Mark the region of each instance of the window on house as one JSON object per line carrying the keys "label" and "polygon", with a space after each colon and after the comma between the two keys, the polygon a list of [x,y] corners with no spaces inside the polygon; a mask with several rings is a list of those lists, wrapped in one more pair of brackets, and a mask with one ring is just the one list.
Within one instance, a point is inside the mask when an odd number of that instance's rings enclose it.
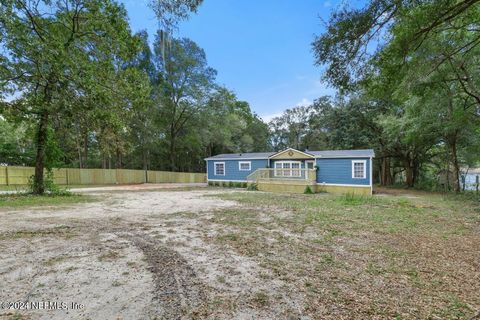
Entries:
{"label": "window on house", "polygon": [[363,179],[366,178],[366,161],[364,160],[355,160],[357,161],[352,161],[352,178],[359,178]]}
{"label": "window on house", "polygon": [[225,163],[223,162],[215,162],[214,165],[214,175],[225,175]]}
{"label": "window on house", "polygon": [[314,169],[314,161],[306,161],[306,165],[307,169]]}
{"label": "window on house", "polygon": [[275,163],[275,176],[292,177],[301,177],[300,162],[296,161],[278,161],[276,162]]}
{"label": "window on house", "polygon": [[251,169],[251,162],[249,161],[245,162],[239,162],[239,171],[250,171]]}

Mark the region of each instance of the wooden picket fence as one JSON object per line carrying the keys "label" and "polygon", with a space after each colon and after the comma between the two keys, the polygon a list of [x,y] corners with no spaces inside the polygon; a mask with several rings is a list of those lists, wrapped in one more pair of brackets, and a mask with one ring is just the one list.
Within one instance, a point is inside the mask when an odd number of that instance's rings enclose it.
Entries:
{"label": "wooden picket fence", "polygon": [[[120,184],[157,183],[201,183],[206,182],[206,175],[202,173],[171,172],[163,171],[153,171],[121,169],[88,169],[68,168],[52,169],[55,183],[61,185],[97,185]],[[29,179],[34,173],[34,167],[5,166],[0,168],[0,185],[24,185],[28,184]]]}

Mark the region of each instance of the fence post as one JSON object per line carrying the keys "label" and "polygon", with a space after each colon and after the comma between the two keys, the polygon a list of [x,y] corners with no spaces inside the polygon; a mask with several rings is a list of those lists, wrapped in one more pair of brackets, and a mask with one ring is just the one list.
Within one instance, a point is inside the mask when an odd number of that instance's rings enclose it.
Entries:
{"label": "fence post", "polygon": [[480,177],[479,175],[478,175],[476,175],[476,192],[478,196]]}
{"label": "fence post", "polygon": [[6,166],[5,169],[6,183],[7,187],[9,184],[9,179],[8,170],[8,166]]}
{"label": "fence post", "polygon": [[65,168],[66,180],[66,184],[68,187],[69,183],[68,170],[68,169],[69,168]]}

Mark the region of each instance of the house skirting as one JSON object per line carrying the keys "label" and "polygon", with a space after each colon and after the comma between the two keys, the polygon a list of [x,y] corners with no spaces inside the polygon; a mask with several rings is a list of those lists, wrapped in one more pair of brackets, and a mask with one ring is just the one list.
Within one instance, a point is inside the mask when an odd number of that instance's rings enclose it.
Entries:
{"label": "house skirting", "polygon": [[300,193],[304,193],[306,187],[309,185],[313,192],[315,187],[311,182],[305,181],[283,181],[259,180],[257,183],[258,190],[272,192]]}
{"label": "house skirting", "polygon": [[359,195],[372,195],[372,187],[368,185],[367,186],[363,186],[341,185],[325,185],[317,184],[315,187],[315,192],[323,192],[339,194],[351,193]]}
{"label": "house skirting", "polygon": [[307,186],[310,186],[311,190],[316,193],[325,192],[329,193],[340,194],[351,193],[361,195],[372,195],[372,190],[371,186],[337,185],[316,184],[309,181],[294,181],[290,180],[286,181],[259,180],[257,183],[258,190],[272,192],[299,193],[304,193]]}

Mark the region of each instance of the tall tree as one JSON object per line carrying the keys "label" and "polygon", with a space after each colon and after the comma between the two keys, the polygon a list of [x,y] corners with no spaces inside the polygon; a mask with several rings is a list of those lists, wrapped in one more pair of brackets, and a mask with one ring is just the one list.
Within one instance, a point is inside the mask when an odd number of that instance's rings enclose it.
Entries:
{"label": "tall tree", "polygon": [[34,193],[41,194],[45,191],[44,181],[45,151],[48,130],[52,116],[80,110],[83,106],[72,103],[68,98],[85,96],[96,97],[97,103],[107,102],[116,92],[115,85],[118,78],[123,76],[121,70],[117,69],[114,61],[119,58],[124,59],[136,51],[137,41],[131,36],[125,9],[113,1],[101,0],[33,1],[3,1],[0,11],[1,44],[5,49],[2,58],[2,79],[6,79],[2,84],[3,89],[16,94],[10,102],[2,102],[5,106],[22,117],[32,116],[37,122],[36,139],[36,155],[34,185]]}
{"label": "tall tree", "polygon": [[161,120],[165,128],[165,135],[168,145],[169,164],[170,170],[175,171],[177,170],[176,162],[177,158],[177,141],[179,136],[187,124],[189,120],[205,106],[211,91],[214,86],[214,80],[216,75],[216,71],[208,66],[205,53],[200,47],[191,40],[186,38],[178,39],[173,39],[170,45],[164,50],[163,44],[164,38],[158,33],[155,42],[155,61],[157,68],[157,73],[156,98],[161,114]]}

